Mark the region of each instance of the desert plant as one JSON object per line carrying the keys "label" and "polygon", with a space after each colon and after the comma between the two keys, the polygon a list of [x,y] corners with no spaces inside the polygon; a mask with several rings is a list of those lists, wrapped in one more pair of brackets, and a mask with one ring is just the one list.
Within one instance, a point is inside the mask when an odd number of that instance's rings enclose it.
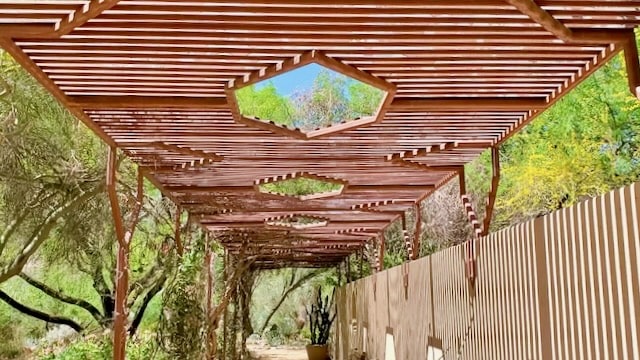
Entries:
{"label": "desert plant", "polygon": [[323,298],[322,290],[319,287],[315,303],[311,305],[310,309],[307,307],[307,315],[309,320],[310,336],[312,345],[323,345],[327,344],[330,334],[331,326],[336,317],[336,313],[334,310],[332,316],[331,312],[335,299],[335,288],[334,288],[330,299],[328,295]]}

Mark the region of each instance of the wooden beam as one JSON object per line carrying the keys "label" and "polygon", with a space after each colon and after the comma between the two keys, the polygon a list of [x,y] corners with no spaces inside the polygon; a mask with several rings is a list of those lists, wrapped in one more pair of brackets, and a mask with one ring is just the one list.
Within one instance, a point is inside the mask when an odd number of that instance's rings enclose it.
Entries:
{"label": "wooden beam", "polygon": [[227,101],[223,98],[190,97],[142,96],[102,96],[80,95],[78,96],[69,96],[70,104],[85,109],[109,109],[113,108],[122,109],[178,109],[201,110],[207,109],[210,110],[228,110],[228,106]]}
{"label": "wooden beam", "polygon": [[111,8],[117,4],[120,0],[92,0],[88,3],[84,4],[79,8],[56,24],[55,28],[57,37],[69,34],[75,29],[83,25],[92,19],[98,16],[105,11]]}
{"label": "wooden beam", "polygon": [[[434,185],[430,184],[405,184],[407,185],[398,184],[380,185],[373,184],[369,185],[349,185],[347,191],[370,191],[374,192],[379,191],[425,191],[434,189]],[[166,190],[173,192],[203,192],[226,193],[250,192],[254,191],[254,186],[215,186],[211,187],[187,186],[173,185],[175,186],[165,186]]]}
{"label": "wooden beam", "polygon": [[541,109],[546,107],[547,103],[545,98],[517,99],[493,98],[482,98],[454,99],[448,98],[440,99],[436,98],[430,99],[411,99],[395,98],[392,102],[388,110],[390,112],[403,110],[424,111],[480,111],[484,110],[523,111]]}
{"label": "wooden beam", "polygon": [[54,25],[48,24],[40,24],[36,23],[26,24],[16,24],[6,23],[4,24],[0,24],[0,37],[9,38],[13,38],[18,37],[26,39],[31,38],[41,38],[46,36],[45,34],[53,34],[55,29]]}
{"label": "wooden beam", "polygon": [[[69,97],[71,105],[86,109],[103,109],[114,108],[123,109],[128,108],[141,109],[146,108],[169,109],[208,109],[229,110],[229,103],[223,98],[187,97],[147,96],[140,96],[78,95]],[[493,98],[470,98],[466,99],[436,98],[429,99],[417,98],[396,98],[391,103],[388,112],[405,110],[420,111],[480,111],[484,110],[505,111],[522,111],[542,109],[547,106],[546,98],[527,98],[515,99]]]}
{"label": "wooden beam", "polygon": [[504,0],[508,3],[514,6],[522,13],[526,15],[532,20],[557,37],[567,43],[596,44],[607,44],[626,41],[626,30],[571,30],[538,5],[534,0]]}

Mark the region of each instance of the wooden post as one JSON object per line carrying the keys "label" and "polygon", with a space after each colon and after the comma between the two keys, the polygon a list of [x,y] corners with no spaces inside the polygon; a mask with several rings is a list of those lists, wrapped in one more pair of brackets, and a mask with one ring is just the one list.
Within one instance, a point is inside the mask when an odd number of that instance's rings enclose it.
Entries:
{"label": "wooden post", "polygon": [[384,233],[383,231],[380,235],[380,251],[379,258],[378,271],[383,271],[384,269],[384,263],[385,243],[385,238]]}
{"label": "wooden post", "polygon": [[217,324],[209,323],[212,321],[213,307],[213,301],[214,273],[212,270],[212,265],[214,262],[214,256],[211,251],[209,235],[208,231],[205,235],[205,261],[207,285],[206,294],[206,317],[208,321],[208,339],[207,348],[208,350],[207,359],[215,359],[217,355],[215,351],[216,346],[211,345],[216,343],[216,336],[215,329],[217,328]]}
{"label": "wooden post", "polygon": [[177,252],[180,257],[182,257],[184,252],[184,249],[181,238],[181,216],[182,210],[181,206],[178,205],[176,208],[175,227],[175,239]]}
{"label": "wooden post", "polygon": [[126,230],[123,221],[122,213],[117,195],[116,185],[117,149],[114,147],[110,147],[108,155],[106,181],[108,197],[109,197],[118,245],[115,278],[115,302],[113,332],[113,356],[114,360],[124,360],[126,355],[127,321],[127,313],[126,304],[129,285],[129,256],[130,244],[136,227],[138,222],[143,200],[143,177],[142,172],[138,169],[136,203],[132,212],[131,218],[131,222]]}
{"label": "wooden post", "polygon": [[459,182],[460,196],[462,196],[466,195],[466,187],[465,174],[464,167],[462,167],[459,171],[458,173],[459,177]]}
{"label": "wooden post", "polygon": [[114,360],[125,360],[126,336],[126,298],[128,287],[128,254],[129,248],[125,238],[125,233],[120,206],[117,198],[116,185],[116,163],[117,149],[114,147],[110,147],[108,155],[106,182],[107,180],[107,187],[118,244],[116,269],[115,278],[115,305],[113,329],[113,356]]}
{"label": "wooden post", "polygon": [[114,323],[113,328],[114,344],[114,360],[124,360],[126,351],[126,340],[127,316],[126,301],[128,289],[128,260],[129,248],[128,244],[124,244],[118,243],[118,250],[116,276]]}
{"label": "wooden post", "polygon": [[207,282],[206,301],[207,317],[211,316],[212,310],[213,288],[214,282],[213,275],[211,267],[214,260],[211,250],[209,241],[210,241],[208,232],[205,236],[205,258],[206,270]]}
{"label": "wooden post", "polygon": [[488,235],[493,213],[494,206],[500,179],[500,167],[499,152],[499,148],[497,145],[491,148],[492,162],[492,174],[491,187],[489,192],[488,199],[486,205],[485,216],[483,221],[483,225],[481,235],[484,236]]}
{"label": "wooden post", "polygon": [[629,38],[626,42],[624,49],[626,67],[628,79],[629,87],[633,95],[640,99],[640,63],[637,45],[634,32],[630,30]]}
{"label": "wooden post", "polygon": [[[228,317],[228,306],[226,306],[223,312],[223,330],[222,359],[227,360],[227,347]],[[228,276],[229,256],[228,251],[225,249],[223,260],[223,280],[224,288],[228,287],[227,286]]]}
{"label": "wooden post", "polygon": [[421,201],[417,201],[415,209],[416,214],[415,217],[415,231],[414,235],[413,254],[412,260],[416,260],[419,256],[421,244],[422,223],[421,214]]}

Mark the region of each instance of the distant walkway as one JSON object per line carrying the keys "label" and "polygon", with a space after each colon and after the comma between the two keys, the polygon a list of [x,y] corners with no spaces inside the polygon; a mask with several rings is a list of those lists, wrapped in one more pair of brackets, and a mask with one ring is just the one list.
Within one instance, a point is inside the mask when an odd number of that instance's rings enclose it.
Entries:
{"label": "distant walkway", "polygon": [[249,349],[252,359],[257,360],[307,360],[306,350],[302,347],[289,347],[285,346],[279,347],[273,347],[261,346],[256,344],[248,345]]}

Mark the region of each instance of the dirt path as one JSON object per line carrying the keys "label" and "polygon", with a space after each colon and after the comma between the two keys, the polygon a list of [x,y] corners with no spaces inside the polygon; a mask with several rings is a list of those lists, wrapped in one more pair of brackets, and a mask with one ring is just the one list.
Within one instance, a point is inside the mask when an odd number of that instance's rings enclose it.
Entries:
{"label": "dirt path", "polygon": [[256,344],[252,344],[247,346],[252,358],[256,360],[306,360],[307,356],[304,347],[288,347],[284,346],[280,347],[270,347]]}

